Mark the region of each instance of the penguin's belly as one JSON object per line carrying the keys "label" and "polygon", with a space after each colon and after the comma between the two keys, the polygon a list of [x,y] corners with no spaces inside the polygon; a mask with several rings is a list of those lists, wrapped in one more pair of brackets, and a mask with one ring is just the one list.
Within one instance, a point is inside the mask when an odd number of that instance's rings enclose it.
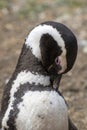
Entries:
{"label": "penguin's belly", "polygon": [[22,101],[18,106],[19,111],[18,115],[16,119],[16,126],[17,130],[68,130],[68,117],[67,108],[64,100],[57,92],[53,91],[29,91],[22,97]]}

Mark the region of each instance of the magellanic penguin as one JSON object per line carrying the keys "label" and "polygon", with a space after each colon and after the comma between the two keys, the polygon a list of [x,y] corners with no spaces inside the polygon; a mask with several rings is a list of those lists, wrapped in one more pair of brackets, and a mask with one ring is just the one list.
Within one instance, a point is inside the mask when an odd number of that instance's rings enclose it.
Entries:
{"label": "magellanic penguin", "polygon": [[76,128],[68,117],[67,106],[64,99],[57,89],[59,83],[61,78],[61,75],[67,72],[73,67],[77,54],[77,42],[76,38],[70,29],[69,29],[64,25],[60,23],[50,21],[39,24],[34,28],[33,28],[27,37],[23,46],[17,65],[15,70],[12,76],[6,86],[3,94],[1,106],[0,124],[1,130],[77,130],[77,128]]}

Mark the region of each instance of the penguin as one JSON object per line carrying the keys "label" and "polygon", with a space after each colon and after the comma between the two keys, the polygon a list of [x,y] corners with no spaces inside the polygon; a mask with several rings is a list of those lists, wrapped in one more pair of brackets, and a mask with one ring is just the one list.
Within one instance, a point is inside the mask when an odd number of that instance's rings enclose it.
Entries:
{"label": "penguin", "polygon": [[9,81],[6,85],[3,93],[1,105],[0,120],[0,126],[1,130],[77,130],[77,129],[70,119],[68,114],[68,110],[66,102],[63,97],[59,91],[59,85],[62,75],[66,73],[71,70],[73,66],[77,56],[77,51],[78,49],[76,37],[70,29],[64,25],[60,23],[51,21],[47,21],[38,25],[32,29],[26,38],[15,69]]}

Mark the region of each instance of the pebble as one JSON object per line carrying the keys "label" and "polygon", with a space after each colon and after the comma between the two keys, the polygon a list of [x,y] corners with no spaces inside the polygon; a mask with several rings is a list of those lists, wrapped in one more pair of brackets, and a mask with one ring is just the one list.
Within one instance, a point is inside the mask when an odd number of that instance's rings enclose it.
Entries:
{"label": "pebble", "polygon": [[87,46],[83,48],[83,53],[87,54]]}
{"label": "pebble", "polygon": [[84,48],[82,49],[83,53],[87,54],[87,40],[82,40],[80,41],[79,42],[79,47],[80,47]]}
{"label": "pebble", "polygon": [[78,42],[80,46],[87,47],[87,40],[83,39],[85,40],[79,40]]}

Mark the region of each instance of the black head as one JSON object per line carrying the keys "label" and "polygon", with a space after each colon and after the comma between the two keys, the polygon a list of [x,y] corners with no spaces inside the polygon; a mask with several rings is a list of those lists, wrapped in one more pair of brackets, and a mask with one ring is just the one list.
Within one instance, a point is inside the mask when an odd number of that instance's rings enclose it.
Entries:
{"label": "black head", "polygon": [[60,56],[62,54],[62,50],[60,46],[59,47],[57,43],[52,36],[47,33],[48,34],[43,34],[40,40],[40,45],[42,60],[41,58],[42,62],[42,63],[46,70],[51,74],[58,74],[58,72],[62,69],[60,64],[59,61],[60,63],[58,56]]}
{"label": "black head", "polygon": [[77,54],[77,41],[75,35],[71,32],[72,31],[65,26],[65,25],[55,22],[54,22],[48,21],[50,22],[45,22],[35,27],[30,33],[27,39],[25,44],[30,47],[33,54],[38,60],[42,62],[42,64],[46,71],[50,74],[56,75],[63,74],[67,72],[73,67]]}

